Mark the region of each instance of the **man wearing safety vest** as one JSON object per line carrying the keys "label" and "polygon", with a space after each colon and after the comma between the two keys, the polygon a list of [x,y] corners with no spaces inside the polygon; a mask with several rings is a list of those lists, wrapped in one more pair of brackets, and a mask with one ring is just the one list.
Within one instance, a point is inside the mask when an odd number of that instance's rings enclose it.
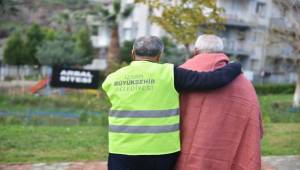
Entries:
{"label": "man wearing safety vest", "polygon": [[241,72],[241,65],[238,63],[232,63],[220,69],[210,72],[197,72],[175,67],[171,64],[159,64],[159,59],[163,52],[163,42],[157,37],[152,36],[148,37],[141,37],[134,42],[132,53],[133,60],[129,66],[124,67],[109,75],[102,85],[112,105],[109,114],[109,151],[108,166],[109,170],[173,170],[180,150],[179,127],[179,92],[185,90],[212,90],[226,85],[236,78]]}

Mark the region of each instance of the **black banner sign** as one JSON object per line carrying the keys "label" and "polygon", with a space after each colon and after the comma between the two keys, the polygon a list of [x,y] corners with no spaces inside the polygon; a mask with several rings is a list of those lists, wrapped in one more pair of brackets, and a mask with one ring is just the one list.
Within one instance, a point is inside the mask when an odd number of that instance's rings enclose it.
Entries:
{"label": "black banner sign", "polygon": [[66,68],[54,67],[52,73],[50,85],[53,87],[64,87],[69,88],[88,89],[98,89],[100,82],[99,71],[89,70],[80,69]]}

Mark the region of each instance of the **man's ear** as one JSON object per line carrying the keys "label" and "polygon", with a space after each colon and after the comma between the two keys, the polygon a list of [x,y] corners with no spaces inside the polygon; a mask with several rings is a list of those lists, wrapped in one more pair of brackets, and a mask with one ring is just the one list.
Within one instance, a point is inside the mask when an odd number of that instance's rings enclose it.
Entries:
{"label": "man's ear", "polygon": [[135,53],[133,49],[132,50],[131,55],[132,61],[136,61],[135,60],[136,56],[135,58]]}
{"label": "man's ear", "polygon": [[161,54],[160,56],[159,54],[156,58],[157,63],[161,62],[160,61]]}

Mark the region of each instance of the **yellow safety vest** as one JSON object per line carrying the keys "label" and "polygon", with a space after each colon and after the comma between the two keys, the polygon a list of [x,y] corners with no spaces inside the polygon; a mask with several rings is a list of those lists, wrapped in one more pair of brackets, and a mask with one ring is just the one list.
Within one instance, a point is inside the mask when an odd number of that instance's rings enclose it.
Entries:
{"label": "yellow safety vest", "polygon": [[122,68],[108,76],[102,86],[109,98],[112,105],[109,115],[109,152],[112,153],[130,155],[159,155],[177,152],[180,150],[179,127],[179,98],[178,93],[175,89],[174,84],[174,66],[171,64],[159,64],[146,61],[133,61],[130,65]]}

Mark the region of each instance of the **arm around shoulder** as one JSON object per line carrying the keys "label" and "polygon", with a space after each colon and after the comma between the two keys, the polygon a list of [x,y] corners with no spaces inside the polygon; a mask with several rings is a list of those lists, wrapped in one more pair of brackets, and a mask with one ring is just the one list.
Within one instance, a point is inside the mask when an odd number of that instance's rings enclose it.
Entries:
{"label": "arm around shoulder", "polygon": [[236,78],[241,72],[241,64],[239,63],[231,63],[219,69],[209,72],[199,72],[185,69],[176,67],[174,70],[175,83],[175,87],[177,91],[181,91],[186,90],[191,91],[195,91],[216,89],[224,86],[228,84]]}

